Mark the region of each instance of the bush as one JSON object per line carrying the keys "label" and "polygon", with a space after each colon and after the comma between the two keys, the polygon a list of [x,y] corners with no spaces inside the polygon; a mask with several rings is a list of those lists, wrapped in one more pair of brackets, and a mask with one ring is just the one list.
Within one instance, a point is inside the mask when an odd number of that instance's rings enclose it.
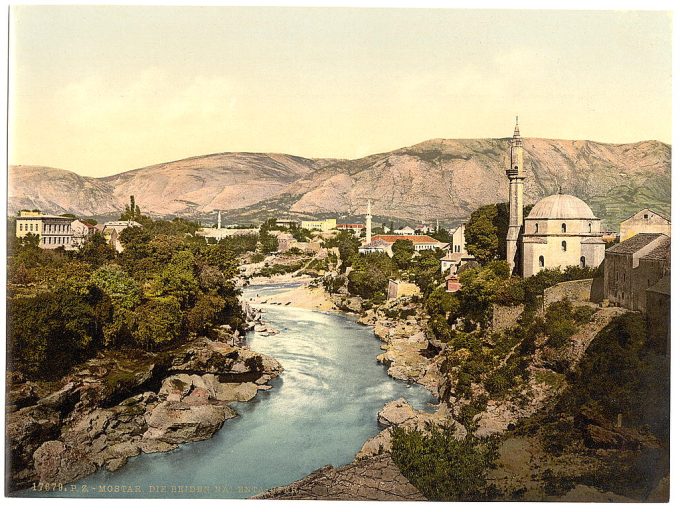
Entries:
{"label": "bush", "polygon": [[494,467],[498,454],[498,443],[495,438],[480,440],[470,435],[461,440],[456,439],[451,431],[429,425],[426,433],[395,428],[392,434],[392,458],[406,478],[429,500],[442,501],[485,501],[492,497],[494,492],[486,483],[487,472]]}

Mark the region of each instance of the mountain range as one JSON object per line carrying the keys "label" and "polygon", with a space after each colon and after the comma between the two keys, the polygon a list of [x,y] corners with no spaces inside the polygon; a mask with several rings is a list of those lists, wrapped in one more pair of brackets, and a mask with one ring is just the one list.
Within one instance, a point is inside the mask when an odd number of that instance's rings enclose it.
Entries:
{"label": "mountain range", "polygon": [[[8,205],[10,215],[23,208],[36,208],[49,213],[69,213],[90,217],[115,217],[133,195],[144,213],[159,217],[179,216],[207,220],[219,209],[230,222],[257,221],[268,217],[319,218],[325,216],[356,219],[363,215],[370,198],[375,219],[386,221],[455,223],[466,219],[473,210],[485,204],[507,201],[507,179],[504,172],[507,162],[509,139],[435,139],[401,149],[357,159],[316,159],[280,154],[250,153],[224,153],[201,156],[150,166],[100,178],[85,177],[67,170],[27,165],[9,166]],[[611,229],[616,229],[620,221],[645,206],[669,215],[671,199],[671,147],[656,140],[625,144],[609,144],[583,140],[564,140],[525,138],[525,204],[532,204],[542,197],[561,191],[584,199]]]}

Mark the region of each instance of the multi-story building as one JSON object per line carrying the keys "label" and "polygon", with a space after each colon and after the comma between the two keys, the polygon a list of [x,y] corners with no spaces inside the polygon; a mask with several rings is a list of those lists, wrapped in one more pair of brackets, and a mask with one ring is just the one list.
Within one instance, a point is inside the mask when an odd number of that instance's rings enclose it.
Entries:
{"label": "multi-story building", "polygon": [[61,247],[68,249],[72,249],[72,232],[71,228],[72,218],[54,215],[43,214],[40,210],[21,210],[16,220],[16,237],[22,238],[30,234],[39,236],[39,247],[47,249],[55,249]]}
{"label": "multi-story building", "polygon": [[330,219],[307,221],[301,221],[301,228],[306,229],[312,231],[317,230],[315,231],[327,232],[336,229],[336,218],[328,218]]}

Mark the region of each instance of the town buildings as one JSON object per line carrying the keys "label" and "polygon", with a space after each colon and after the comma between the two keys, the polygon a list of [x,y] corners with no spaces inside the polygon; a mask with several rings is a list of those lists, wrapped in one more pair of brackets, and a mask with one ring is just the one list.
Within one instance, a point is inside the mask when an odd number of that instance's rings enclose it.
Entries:
{"label": "town buildings", "polygon": [[108,222],[103,225],[102,233],[106,241],[119,253],[123,252],[124,248],[119,238],[121,233],[126,229],[133,227],[142,227],[140,223],[132,220],[128,220],[124,221],[116,221]]}
{"label": "town buildings", "polygon": [[637,234],[644,233],[660,233],[671,237],[671,221],[666,217],[650,209],[645,208],[620,223],[620,241],[622,242]]}
{"label": "town buildings", "polygon": [[16,220],[16,237],[22,238],[30,234],[39,236],[39,247],[47,249],[55,249],[61,246],[69,250],[72,246],[72,232],[71,225],[74,219],[67,217],[43,214],[40,210],[21,210]]}
{"label": "town buildings", "polygon": [[327,232],[336,229],[336,218],[328,218],[323,220],[301,221],[301,228],[306,229],[312,231],[317,230],[315,231]]}
{"label": "town buildings", "polygon": [[560,193],[543,198],[536,203],[527,217],[523,219],[524,197],[524,180],[526,176],[523,163],[523,150],[519,127],[517,122],[510,146],[510,167],[506,172],[509,182],[509,227],[506,238],[507,260],[511,270],[525,277],[534,275],[546,268],[563,268],[567,266],[598,267],[604,259],[605,242],[602,238],[600,218],[595,217],[589,206],[582,200],[574,196]]}
{"label": "town buildings", "polygon": [[664,277],[670,274],[670,255],[671,239],[667,235],[659,233],[640,233],[606,250],[604,270],[604,287],[605,297],[610,304],[644,312],[647,311],[647,290],[653,287]]}
{"label": "town buildings", "polygon": [[238,228],[222,227],[221,211],[218,211],[217,220],[217,228],[202,228],[196,231],[196,236],[199,236],[212,239],[219,241],[223,239],[236,236],[258,234],[259,230],[256,228]]}
{"label": "town buildings", "polygon": [[89,223],[76,219],[71,222],[72,240],[71,244],[74,249],[77,249],[81,247],[89,237],[91,237],[97,230],[96,225]]}

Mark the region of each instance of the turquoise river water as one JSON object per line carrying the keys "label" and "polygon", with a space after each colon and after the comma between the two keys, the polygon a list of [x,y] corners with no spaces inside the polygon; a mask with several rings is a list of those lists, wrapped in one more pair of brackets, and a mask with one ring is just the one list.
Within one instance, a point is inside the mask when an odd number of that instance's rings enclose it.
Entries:
{"label": "turquoise river water", "polygon": [[[366,440],[378,432],[377,413],[386,402],[403,396],[416,408],[424,409],[435,400],[424,388],[389,378],[384,367],[376,362],[380,344],[369,327],[358,325],[352,317],[334,313],[324,313],[266,304],[262,305],[264,322],[280,331],[278,335],[266,337],[256,333],[248,333],[247,343],[253,350],[273,356],[283,365],[284,371],[269,391],[260,391],[252,401],[235,405],[239,416],[226,422],[222,429],[210,440],[186,444],[173,452],[139,455],[117,472],[100,471],[86,478],[64,492],[48,493],[53,496],[121,498],[246,498],[273,487],[290,483],[327,464],[336,466],[349,463]],[[249,286],[244,292],[244,297],[275,295],[287,286]],[[43,494],[27,491],[24,496]]]}

